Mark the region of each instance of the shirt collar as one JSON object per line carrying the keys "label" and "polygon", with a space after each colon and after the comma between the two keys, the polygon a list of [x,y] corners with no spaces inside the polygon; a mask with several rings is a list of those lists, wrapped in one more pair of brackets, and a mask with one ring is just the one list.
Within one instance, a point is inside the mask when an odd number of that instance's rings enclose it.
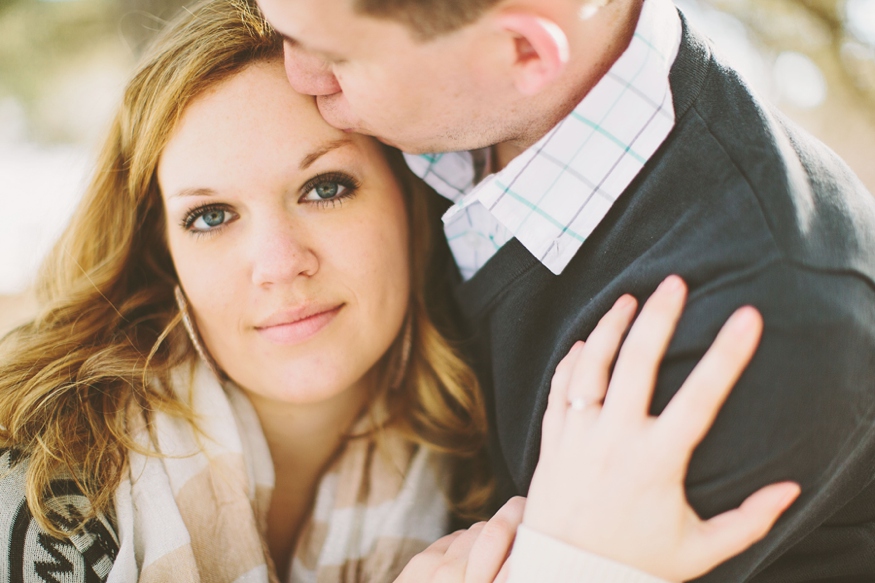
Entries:
{"label": "shirt collar", "polygon": [[[483,152],[455,152],[426,155],[405,155],[410,168],[439,193],[456,203],[444,216],[445,229],[462,272],[473,274],[492,255],[479,253],[475,259],[464,258],[464,240],[475,240],[458,236],[464,230],[487,230],[491,240],[497,228],[516,238],[553,273],[560,274],[588,236],[670,133],[675,121],[669,74],[681,43],[682,27],[678,13],[670,0],[645,0],[631,44],[608,72],[571,113],[535,144],[518,156],[503,170],[487,177],[475,186],[476,163]],[[500,226],[477,225],[478,219],[491,216]],[[453,245],[451,239],[459,239],[461,243]],[[473,209],[478,204],[487,210]]]}

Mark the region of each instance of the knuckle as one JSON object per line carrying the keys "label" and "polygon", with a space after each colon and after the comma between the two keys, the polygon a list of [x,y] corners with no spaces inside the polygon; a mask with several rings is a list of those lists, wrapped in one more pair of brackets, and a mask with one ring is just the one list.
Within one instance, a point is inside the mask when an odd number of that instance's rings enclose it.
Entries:
{"label": "knuckle", "polygon": [[644,331],[647,333],[631,334],[628,336],[623,344],[622,349],[624,353],[638,357],[648,356],[653,353],[657,352],[656,348],[659,343],[655,341],[659,338],[656,326],[653,325]]}
{"label": "knuckle", "polygon": [[490,520],[483,528],[479,535],[479,538],[491,540],[501,538],[505,538],[508,533],[512,533],[516,529],[516,524],[506,515],[499,513]]}
{"label": "knuckle", "polygon": [[499,526],[492,526],[484,529],[477,541],[477,555],[481,557],[490,557],[503,556],[507,551],[509,545],[512,540],[512,534],[506,528]]}
{"label": "knuckle", "polygon": [[558,376],[568,371],[573,364],[572,355],[569,354],[562,358],[556,367],[554,375],[554,379]]}
{"label": "knuckle", "polygon": [[713,396],[709,393],[701,391],[697,391],[684,395],[685,398],[680,401],[679,407],[685,419],[695,419],[700,418],[707,414],[713,409],[715,405]]}
{"label": "knuckle", "polygon": [[[431,545],[428,549],[436,549],[438,546],[441,543],[451,544],[457,540],[466,530],[457,530],[443,537]],[[434,552],[438,552],[437,550]]]}
{"label": "knuckle", "polygon": [[503,517],[496,517],[485,526],[480,533],[479,538],[488,542],[501,537],[508,530],[509,526],[508,522]]}
{"label": "knuckle", "polygon": [[470,526],[467,530],[467,532],[471,533],[476,535],[482,531],[486,527],[488,523],[485,521],[480,521]]}
{"label": "knuckle", "polygon": [[426,550],[416,555],[410,560],[401,575],[414,575],[414,574],[427,572],[432,569],[434,564],[436,561],[437,553],[434,551]]}
{"label": "knuckle", "polygon": [[770,530],[772,525],[771,521],[763,520],[761,518],[753,528],[750,538],[752,543],[761,540],[768,534]]}
{"label": "knuckle", "polygon": [[434,568],[434,574],[433,583],[447,583],[459,581],[462,579],[463,571],[462,566],[458,560],[446,560]]}
{"label": "knuckle", "polygon": [[602,362],[608,360],[612,360],[617,350],[617,342],[615,339],[619,337],[619,333],[608,338],[606,336],[603,341],[594,343],[587,356],[587,361]]}

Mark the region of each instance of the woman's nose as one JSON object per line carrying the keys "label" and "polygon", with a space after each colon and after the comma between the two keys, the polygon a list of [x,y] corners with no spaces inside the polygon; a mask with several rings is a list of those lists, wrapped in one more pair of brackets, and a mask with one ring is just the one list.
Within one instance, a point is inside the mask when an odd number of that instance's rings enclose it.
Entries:
{"label": "woman's nose", "polygon": [[252,255],[252,282],[258,286],[266,286],[291,283],[301,277],[311,277],[319,271],[319,260],[313,248],[299,234],[292,233],[290,229],[277,229],[265,230],[258,235],[251,251]]}
{"label": "woman's nose", "polygon": [[341,88],[329,65],[324,59],[309,53],[293,43],[286,42],[284,46],[284,58],[286,74],[293,89],[299,93],[316,96],[330,95],[341,92]]}

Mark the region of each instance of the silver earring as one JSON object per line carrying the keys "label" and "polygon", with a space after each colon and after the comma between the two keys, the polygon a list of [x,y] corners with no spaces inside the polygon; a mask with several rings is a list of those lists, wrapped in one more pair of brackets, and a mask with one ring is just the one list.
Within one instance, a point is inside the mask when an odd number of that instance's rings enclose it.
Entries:
{"label": "silver earring", "polygon": [[191,316],[186,296],[179,285],[176,285],[174,291],[176,302],[181,314],[183,324],[190,339],[198,355],[216,377],[222,379],[223,377],[214,361],[207,351],[202,341]]}
{"label": "silver earring", "polygon": [[393,379],[390,385],[390,390],[397,390],[401,387],[409,362],[412,346],[413,322],[412,314],[409,311],[405,319],[400,356],[397,361],[397,365]]}

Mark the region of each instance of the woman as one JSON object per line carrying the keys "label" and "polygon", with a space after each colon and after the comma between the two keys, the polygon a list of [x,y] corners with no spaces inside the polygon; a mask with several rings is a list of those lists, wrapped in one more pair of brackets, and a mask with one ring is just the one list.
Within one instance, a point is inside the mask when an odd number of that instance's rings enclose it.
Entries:
{"label": "woman", "polygon": [[[488,504],[488,480],[480,472],[485,419],[472,373],[438,329],[451,321],[429,227],[435,216],[395,154],[366,137],[344,134],[324,124],[310,99],[290,92],[281,68],[281,43],[246,0],[215,0],[192,9],[164,34],[130,83],[86,196],[42,274],[46,303],[40,317],[5,338],[0,376],[0,438],[4,444],[0,528],[9,533],[6,571],[12,580],[208,581],[390,581],[418,551],[449,530],[451,515],[469,515]],[[632,318],[628,302],[608,315],[604,331]],[[557,522],[548,519],[538,527],[549,534]],[[559,463],[544,465],[548,476],[556,474]],[[782,510],[772,503],[770,521]],[[730,554],[707,561],[706,569]]]}

